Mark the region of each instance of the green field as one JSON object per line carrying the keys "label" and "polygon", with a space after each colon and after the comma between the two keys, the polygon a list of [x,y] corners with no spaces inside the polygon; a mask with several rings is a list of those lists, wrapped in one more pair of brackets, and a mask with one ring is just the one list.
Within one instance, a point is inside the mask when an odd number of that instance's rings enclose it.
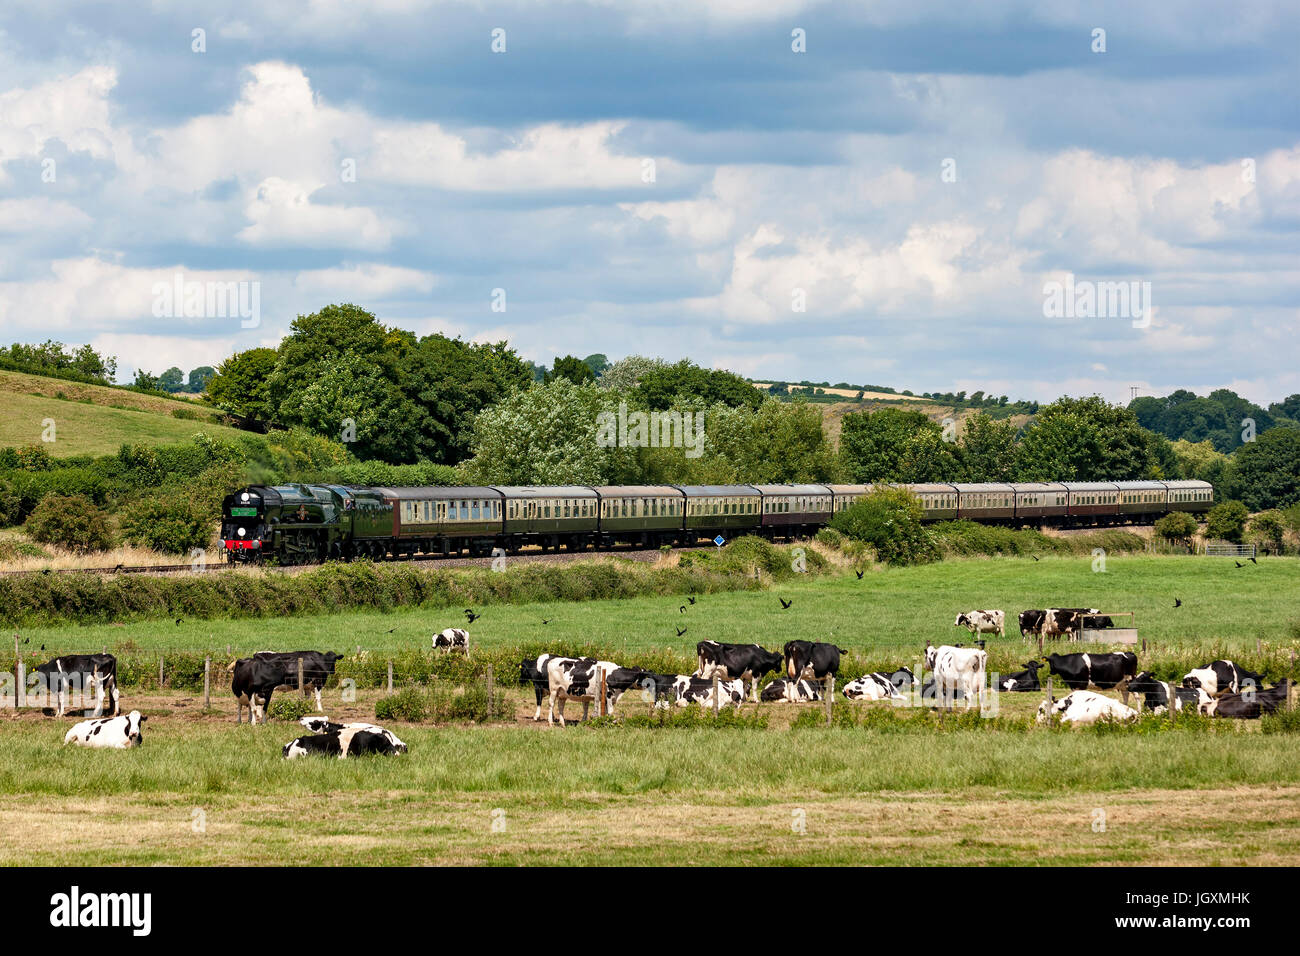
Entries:
{"label": "green field", "polygon": [[[533,697],[499,677],[516,714],[513,724],[422,726],[390,723],[411,751],[393,759],[282,761],[279,748],[300,729],[288,723],[235,727],[227,677],[215,680],[212,713],[190,691],[126,689],[123,702],[151,714],[143,749],[100,753],[59,747],[69,722],[29,713],[0,723],[0,824],[9,835],[0,862],[71,863],[88,842],[102,864],[416,863],[746,865],[769,863],[1020,864],[1295,864],[1300,861],[1300,764],[1296,733],[1263,733],[1260,722],[1201,721],[1172,725],[1151,718],[1123,733],[1033,727],[1039,695],[1003,695],[999,721],[925,720],[926,712],[898,711],[899,720],[848,727],[790,727],[792,717],[822,706],[764,705],[768,727],[539,726],[532,723]],[[951,626],[958,609],[1075,605],[1134,611],[1149,648],[1142,660],[1168,672],[1224,653],[1276,675],[1293,670],[1300,560],[1271,558],[1238,570],[1231,559],[1133,557],[1109,559],[1106,574],[1093,574],[1090,559],[974,560],[812,579],[763,591],[671,598],[485,607],[470,629],[477,647],[505,652],[532,643],[558,641],[620,648],[627,659],[669,650],[686,661],[697,639],[754,640],[774,648],[793,637],[833,640],[852,651],[853,666],[913,662],[926,641],[968,640]],[[265,620],[130,622],[121,627],[47,628],[20,631],[29,653],[106,648],[138,656],[162,651],[364,647],[374,655],[427,650],[431,631],[465,622],[459,611],[405,610]],[[357,702],[344,705],[331,688],[325,710],[344,718],[370,717],[382,691],[365,689]],[[1017,635],[990,643],[990,669],[1026,659],[1031,652]],[[620,714],[648,712],[648,705],[625,697]],[[869,708],[840,701],[836,708],[860,714]]]}

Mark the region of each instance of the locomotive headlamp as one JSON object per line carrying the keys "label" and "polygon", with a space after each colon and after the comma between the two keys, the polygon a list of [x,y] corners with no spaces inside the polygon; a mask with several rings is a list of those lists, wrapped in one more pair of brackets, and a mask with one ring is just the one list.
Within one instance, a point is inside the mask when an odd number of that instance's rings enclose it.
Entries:
{"label": "locomotive headlamp", "polygon": [[244,537],[246,534],[246,530],[244,527],[240,527],[237,532],[240,537]]}
{"label": "locomotive headlamp", "polygon": [[241,494],[241,500],[245,502],[249,500],[249,495],[246,491]]}

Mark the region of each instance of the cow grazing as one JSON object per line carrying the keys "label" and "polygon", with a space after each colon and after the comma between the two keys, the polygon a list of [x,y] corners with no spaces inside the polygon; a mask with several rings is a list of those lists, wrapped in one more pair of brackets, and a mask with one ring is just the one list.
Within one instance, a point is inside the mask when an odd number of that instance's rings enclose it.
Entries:
{"label": "cow grazing", "polygon": [[1228,693],[1210,702],[1204,711],[1211,716],[1238,719],[1256,719],[1265,714],[1274,713],[1286,704],[1291,683],[1290,679],[1283,679],[1273,687],[1266,690],[1259,690],[1249,687],[1239,693]]}
{"label": "cow grazing", "polygon": [[926,668],[931,671],[942,701],[946,705],[956,698],[955,692],[959,691],[968,709],[974,701],[981,701],[986,677],[987,653],[982,649],[927,645],[925,652]]}
{"label": "cow grazing", "polygon": [[1167,712],[1171,702],[1176,712],[1189,707],[1203,713],[1212,699],[1202,688],[1179,687],[1173,684],[1157,680],[1151,671],[1143,671],[1129,680],[1127,686],[1128,691],[1141,697],[1143,706],[1155,713]]}
{"label": "cow grazing", "polygon": [[1038,676],[1038,670],[1044,665],[1036,659],[1023,663],[1025,670],[1020,672],[1002,676],[998,681],[998,689],[1005,692],[1034,692],[1042,689]]}
{"label": "cow grazing", "polygon": [[258,652],[250,658],[237,659],[233,665],[232,692],[237,699],[237,723],[241,722],[243,707],[248,705],[251,725],[264,719],[273,691],[281,687],[296,687],[299,673],[297,661],[302,660],[303,693],[314,692],[316,709],[322,712],[321,692],[341,655],[333,652],[300,651],[296,652]]}
{"label": "cow grazing", "polygon": [[450,652],[456,650],[469,654],[470,640],[469,632],[465,629],[449,627],[432,636],[432,646],[435,651]]}
{"label": "cow grazing", "polygon": [[[714,707],[714,679],[699,678],[692,675],[677,675],[673,687],[676,704],[683,707],[693,703],[705,708]],[[738,679],[725,681],[718,678],[718,707],[733,703],[738,711],[745,698],[745,688],[742,680]]]}
{"label": "cow grazing", "polygon": [[1094,608],[1050,608],[1045,611],[1040,631],[1044,638],[1053,638],[1067,635],[1074,639],[1078,639],[1084,615],[1094,615],[1099,612]]}
{"label": "cow grazing", "polygon": [[961,626],[967,628],[972,634],[995,633],[1001,636],[1005,636],[1005,616],[1003,610],[975,610],[958,614],[953,626]]}
{"label": "cow grazing", "polygon": [[407,753],[407,745],[398,738],[391,731],[368,722],[352,722],[342,723],[333,721],[324,716],[309,716],[300,718],[299,723],[307,729],[319,734],[326,733],[349,731],[355,732],[362,731],[383,736],[393,747],[396,753]]}
{"label": "cow grazing", "polygon": [[69,699],[81,698],[88,690],[95,694],[95,708],[78,708],[102,716],[106,697],[111,703],[111,717],[120,715],[120,697],[117,685],[117,661],[113,654],[62,655],[33,668],[33,673],[39,673],[46,689],[57,697],[56,716],[63,717],[69,708]]}
{"label": "cow grazing", "polygon": [[1184,687],[1202,689],[1212,698],[1228,692],[1237,693],[1250,686],[1257,688],[1262,687],[1263,675],[1246,670],[1230,660],[1217,660],[1185,675],[1182,682]]}
{"label": "cow grazing", "polygon": [[794,681],[787,678],[778,678],[762,689],[761,698],[762,702],[808,702],[822,700],[821,685],[805,680]]}
{"label": "cow grazing", "polygon": [[142,745],[142,724],[148,718],[133,710],[127,715],[86,720],[77,723],[65,734],[64,745],[74,743],[80,746],[97,748],[126,749]]}
{"label": "cow grazing", "polygon": [[1101,653],[1100,654],[1078,653],[1062,655],[1052,654],[1046,656],[1050,674],[1058,675],[1071,690],[1085,690],[1090,684],[1103,689],[1112,689],[1126,677],[1133,678],[1137,672],[1137,658],[1133,652]]}
{"label": "cow grazing", "polygon": [[913,674],[908,668],[902,668],[890,674],[875,672],[864,675],[846,684],[843,689],[844,697],[853,700],[904,700],[903,688],[910,688],[915,679]]}
{"label": "cow grazing", "polygon": [[1018,617],[1020,632],[1023,637],[1032,634],[1040,634],[1047,611],[1043,609],[1023,610]]}
{"label": "cow grazing", "polygon": [[1077,690],[1060,700],[1053,699],[1050,705],[1046,700],[1040,704],[1036,720],[1040,724],[1048,722],[1055,716],[1063,723],[1082,726],[1092,724],[1102,720],[1124,721],[1136,719],[1138,715],[1137,711],[1112,698],[1086,690]]}
{"label": "cow grazing", "polygon": [[404,748],[399,750],[384,733],[377,733],[366,730],[350,730],[342,728],[314,735],[299,737],[286,744],[282,750],[283,759],[296,759],[308,756],[328,756],[342,759],[367,755],[391,756],[403,752]]}
{"label": "cow grazing", "polygon": [[567,700],[580,700],[583,704],[583,720],[587,718],[590,704],[599,697],[602,675],[605,679],[605,713],[612,713],[615,699],[631,686],[630,684],[617,691],[608,678],[615,671],[623,670],[616,664],[591,658],[574,658],[552,657],[546,662],[549,696],[548,724],[553,724],[558,700],[560,724],[565,727],[564,705]]}
{"label": "cow grazing", "polygon": [[698,666],[694,676],[711,679],[715,674],[722,680],[740,679],[749,682],[752,699],[758,700],[757,682],[768,673],[778,670],[782,663],[782,655],[765,649],[756,644],[729,644],[707,640],[697,643]]}
{"label": "cow grazing", "polygon": [[821,680],[828,674],[834,674],[838,672],[841,654],[846,654],[846,650],[829,643],[795,640],[785,643],[783,651],[785,676],[792,680]]}
{"label": "cow grazing", "polygon": [[1094,630],[1110,629],[1114,627],[1113,619],[1109,615],[1093,614],[1086,614],[1081,616],[1081,628],[1085,629]]}

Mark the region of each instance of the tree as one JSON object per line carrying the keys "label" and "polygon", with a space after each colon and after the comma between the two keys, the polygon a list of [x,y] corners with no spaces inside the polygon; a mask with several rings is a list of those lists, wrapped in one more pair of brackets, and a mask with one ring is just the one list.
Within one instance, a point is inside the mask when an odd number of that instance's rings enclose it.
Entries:
{"label": "tree", "polygon": [[159,386],[159,378],[142,369],[137,369],[134,376],[133,387],[141,390],[154,391],[158,390]]}
{"label": "tree", "polygon": [[216,373],[215,368],[208,366],[202,366],[190,371],[188,378],[187,390],[193,393],[201,394],[205,391],[209,382]]}
{"label": "tree", "polygon": [[165,370],[157,379],[157,385],[160,390],[172,393],[178,392],[183,388],[184,382],[184,374],[180,368],[174,366]]}
{"label": "tree", "polygon": [[944,440],[940,432],[934,429],[921,429],[910,435],[904,443],[899,456],[899,476],[901,481],[907,483],[918,483],[955,481],[960,478],[960,466],[954,452],[955,444]]}
{"label": "tree", "polygon": [[583,360],[571,355],[557,357],[552,370],[545,375],[544,382],[548,384],[562,377],[577,385],[582,385],[596,381],[596,374],[590,366]]}
{"label": "tree", "polygon": [[599,375],[599,383],[601,387],[625,392],[629,392],[636,388],[646,376],[653,372],[667,367],[667,363],[660,359],[637,355],[631,355],[612,364]]}
{"label": "tree", "polygon": [[929,562],[939,559],[939,551],[930,533],[923,525],[923,509],[919,500],[906,489],[881,486],[832,517],[831,527],[852,538],[872,545],[879,560],[891,564],[903,565]]}
{"label": "tree", "polygon": [[1239,448],[1235,455],[1235,469],[1231,479],[1225,482],[1233,494],[1239,497],[1252,510],[1282,508],[1300,502],[1300,428],[1274,428]]}
{"label": "tree", "polygon": [[820,408],[802,401],[784,402],[769,398],[755,411],[718,404],[702,412],[706,423],[705,454],[694,471],[695,482],[682,478],[682,483],[801,483],[833,480],[836,472],[835,456],[825,436]]}
{"label": "tree", "polygon": [[278,361],[277,350],[269,348],[255,348],[231,356],[219,366],[216,373],[208,383],[207,392],[211,401],[226,412],[244,418],[266,422],[274,419],[274,410],[269,393],[268,380]]}
{"label": "tree", "polygon": [[1154,532],[1159,536],[1173,542],[1189,543],[1198,530],[1198,523],[1192,515],[1182,512],[1172,512],[1156,520],[1154,524]]}
{"label": "tree", "polygon": [[723,370],[705,370],[686,359],[674,364],[648,369],[641,378],[637,389],[645,403],[653,411],[699,403],[710,405],[720,403],[734,407],[747,407],[755,410],[765,399],[760,391],[742,377]]}
{"label": "tree", "polygon": [[610,367],[610,362],[606,355],[599,353],[593,353],[582,360],[592,371],[594,378],[599,379],[602,374]]}
{"label": "tree", "polygon": [[76,551],[102,551],[112,547],[113,537],[104,514],[88,497],[79,494],[66,496],[57,494],[48,494],[35,506],[23,529],[35,541],[52,544]]}
{"label": "tree", "polygon": [[1016,428],[1011,422],[994,420],[982,413],[966,417],[963,423],[958,445],[964,480],[971,482],[1003,482],[1015,480]]}
{"label": "tree", "polygon": [[846,414],[841,423],[840,454],[844,470],[850,481],[856,483],[901,481],[903,450],[906,441],[917,431],[931,431],[941,436],[941,428],[920,412],[887,408],[872,412],[857,412]]}
{"label": "tree", "polygon": [[1273,415],[1286,418],[1296,422],[1300,422],[1300,392],[1289,396],[1281,402],[1270,405],[1269,410]]}
{"label": "tree", "polygon": [[1244,419],[1253,420],[1256,433],[1262,433],[1275,425],[1271,414],[1228,389],[1218,389],[1203,398],[1188,390],[1179,389],[1164,397],[1143,396],[1133,400],[1129,406],[1142,426],[1174,440],[1182,439],[1194,442],[1209,441],[1220,452],[1229,452],[1243,443]]}
{"label": "tree", "polygon": [[1249,525],[1249,530],[1252,537],[1260,542],[1263,550],[1267,553],[1282,554],[1286,526],[1281,512],[1275,509],[1260,513],[1252,518]]}
{"label": "tree", "polygon": [[1136,415],[1129,409],[1109,404],[1096,395],[1078,399],[1064,397],[1044,407],[1026,430],[1019,447],[1018,472],[1022,481],[1072,480],[1076,481],[1141,479],[1159,477],[1160,457],[1151,434],[1139,425]]}
{"label": "tree", "polygon": [[1225,501],[1215,506],[1207,515],[1205,533],[1207,538],[1239,543],[1241,542],[1249,512],[1245,505],[1238,501]]}

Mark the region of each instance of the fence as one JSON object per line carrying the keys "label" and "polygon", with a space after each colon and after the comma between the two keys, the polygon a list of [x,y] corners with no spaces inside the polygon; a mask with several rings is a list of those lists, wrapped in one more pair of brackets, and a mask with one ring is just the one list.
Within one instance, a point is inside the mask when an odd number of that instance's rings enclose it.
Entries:
{"label": "fence", "polygon": [[1205,557],[1242,557],[1253,558],[1257,557],[1257,546],[1253,544],[1237,544],[1216,541],[1216,542],[1205,542],[1202,553]]}

